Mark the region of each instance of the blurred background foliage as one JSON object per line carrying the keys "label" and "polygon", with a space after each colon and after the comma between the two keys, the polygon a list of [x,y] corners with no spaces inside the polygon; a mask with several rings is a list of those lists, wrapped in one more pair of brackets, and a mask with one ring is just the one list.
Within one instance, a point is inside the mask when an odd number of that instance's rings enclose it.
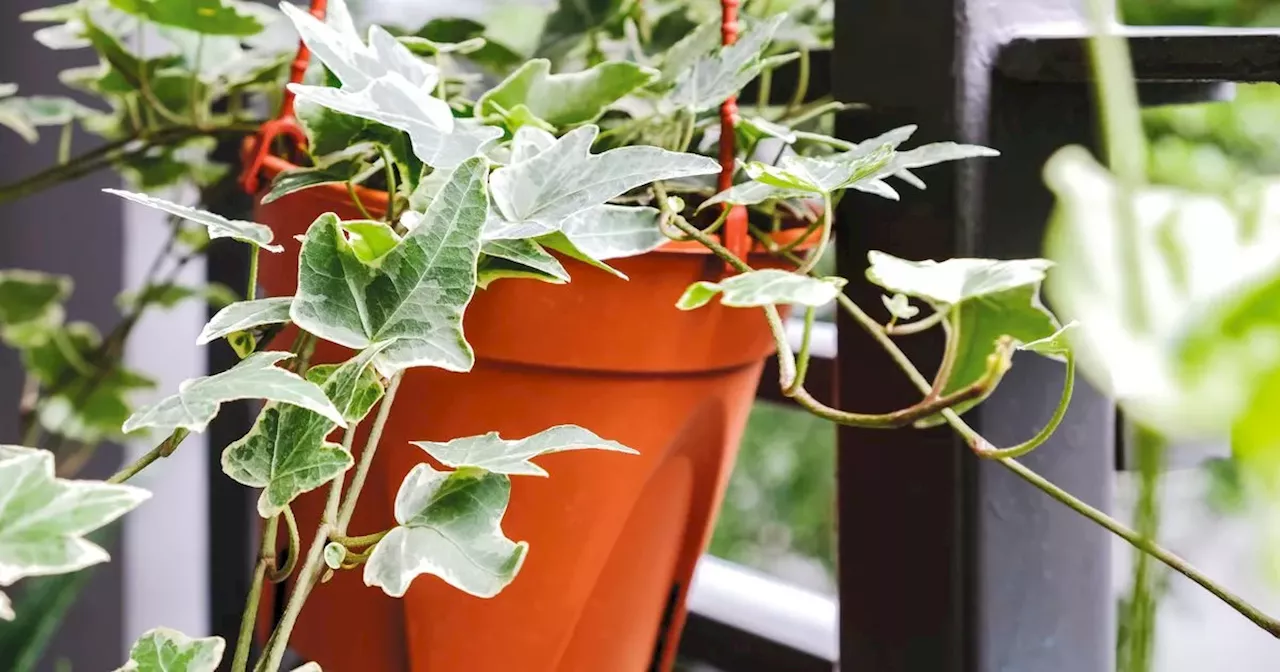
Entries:
{"label": "blurred background foliage", "polygon": [[[711,553],[815,589],[834,593],[834,498],[835,426],[800,411],[761,401],[754,408],[712,541]],[[1152,181],[1205,191],[1221,191],[1254,176],[1280,174],[1280,84],[1237,84],[1231,101],[1154,107],[1143,112],[1150,141],[1148,167]],[[1135,25],[1280,26],[1280,0],[1117,0],[1124,22]],[[1223,514],[1243,509],[1244,485],[1230,459],[1207,460],[1204,467],[1211,484],[1207,504]]]}

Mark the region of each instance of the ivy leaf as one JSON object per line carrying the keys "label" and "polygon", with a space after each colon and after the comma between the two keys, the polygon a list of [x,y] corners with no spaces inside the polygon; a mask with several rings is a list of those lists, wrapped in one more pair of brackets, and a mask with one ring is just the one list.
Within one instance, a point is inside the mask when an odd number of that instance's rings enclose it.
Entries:
{"label": "ivy leaf", "polygon": [[5,494],[0,500],[0,587],[9,586],[21,578],[73,572],[110,559],[106,551],[83,537],[118,518],[148,498],[151,494],[136,487],[91,481],[72,481],[55,477],[54,456],[48,451],[18,446],[0,445],[0,491]]}
{"label": "ivy leaf", "polygon": [[342,228],[346,232],[348,241],[356,257],[363,263],[374,267],[378,266],[382,258],[398,246],[402,239],[391,226],[384,222],[371,220],[342,221]]}
{"label": "ivy leaf", "polygon": [[[430,19],[415,35],[413,39],[426,39],[438,48],[449,46],[456,48],[454,53],[465,53],[468,60],[493,73],[508,73],[527,59],[515,50],[490,36],[485,25],[470,19],[455,17]],[[510,19],[516,13],[517,7],[504,7],[504,14]],[[405,45],[417,53],[421,53],[412,39]],[[469,47],[479,40],[483,40],[484,44],[473,51]],[[524,23],[523,30],[535,30]]]}
{"label": "ivy leaf", "polygon": [[203,345],[233,333],[267,325],[288,322],[292,297],[274,297],[249,301],[243,301],[230,304],[218,311],[203,328],[197,340],[197,345]]}
{"label": "ivy leaf", "polygon": [[145,19],[153,23],[180,28],[205,35],[217,35],[247,37],[260,33],[264,27],[253,15],[240,12],[238,7],[220,0],[110,0],[113,7]]}
{"label": "ivy leaf", "polygon": [[281,252],[283,247],[272,243],[273,233],[270,227],[252,222],[229,220],[219,215],[147,195],[115,189],[104,189],[103,191],[136,203],[147,206],[204,226],[208,229],[210,238],[231,238],[238,241],[253,245],[270,252]]}
{"label": "ivy leaf", "polygon": [[[273,180],[270,191],[261,199],[263,204],[271,203],[287,195],[325,184],[346,183],[358,174],[365,164],[364,160],[372,148],[370,144],[362,143],[347,148],[336,154],[322,157],[315,166],[295,168],[281,172]],[[354,119],[350,117],[319,108],[324,119]],[[357,127],[349,139],[354,139],[365,127],[365,121],[356,119]],[[329,135],[324,129],[318,132],[309,128],[308,136]],[[311,147],[312,151],[323,154],[313,143]],[[299,113],[299,118],[305,118],[303,114]]]}
{"label": "ivy leaf", "polygon": [[31,143],[38,141],[39,137],[38,129],[42,127],[55,126],[65,126],[78,119],[99,114],[97,110],[85,106],[70,98],[57,96],[6,97],[0,94],[0,124],[9,128]]}
{"label": "ivy leaf", "polygon": [[[938,310],[948,312],[949,339],[956,339],[954,365],[942,394],[948,394],[977,382],[984,374],[988,357],[997,352],[997,343],[1005,336],[1012,338],[1016,344],[1032,343],[1051,336],[1061,328],[1058,321],[1040,301],[1040,287],[1052,263],[1042,259],[1006,260],[952,258],[941,263],[930,260],[918,262],[905,260],[874,250],[869,255],[868,280],[887,290],[929,302]],[[916,426],[931,426],[941,422],[940,415],[918,422]],[[982,401],[978,399],[954,408],[960,414]]]}
{"label": "ivy leaf", "polygon": [[797,304],[816,307],[824,305],[834,300],[847,281],[838,277],[816,278],[776,269],[764,269],[736,275],[719,282],[700,281],[690,286],[675,305],[682,310],[692,310],[706,305],[718,294],[722,295],[721,304],[731,307],[758,307],[781,304]]}
{"label": "ivy leaf", "polygon": [[582,0],[557,4],[555,9],[547,18],[542,30],[537,48],[537,54],[560,57],[571,51],[590,31],[597,30],[619,15],[624,4],[622,0]]}
{"label": "ivy leaf", "polygon": [[882,302],[892,317],[899,320],[910,320],[919,314],[919,308],[911,305],[908,298],[904,295],[900,293],[896,293],[891,297],[882,294]]}
{"label": "ivy leaf", "polygon": [[51,332],[46,340],[23,350],[23,362],[28,372],[47,389],[57,388],[57,392],[48,394],[37,406],[37,419],[47,431],[72,439],[88,443],[119,436],[121,424],[128,418],[132,410],[130,398],[135,391],[152,387],[153,381],[118,365],[103,371],[93,365],[102,352],[102,337],[94,325],[84,322],[73,322]]}
{"label": "ivy leaf", "polygon": [[1018,346],[1019,350],[1034,352],[1050,358],[1061,359],[1072,351],[1068,335],[1079,326],[1078,322],[1072,321],[1064,326],[1052,335]]}
{"label": "ivy leaf", "polygon": [[764,66],[763,53],[777,28],[785,20],[785,15],[778,15],[758,23],[742,35],[735,44],[721,48],[717,52],[700,58],[676,80],[674,88],[661,104],[662,109],[670,112],[685,107],[699,113],[714,109],[730,96],[734,95],[759,75]]}
{"label": "ivy leaf", "polygon": [[0,620],[7,621],[12,621],[16,618],[10,598],[4,593],[0,591]]}
{"label": "ivy leaf", "polygon": [[[1269,345],[1280,331],[1280,279],[1280,216],[1275,207],[1276,181],[1245,183],[1223,197],[1153,185],[1125,189],[1082,147],[1060,149],[1045,166],[1045,180],[1058,199],[1046,238],[1046,254],[1058,264],[1047,288],[1055,309],[1081,324],[1070,336],[1083,375],[1115,399],[1130,418],[1178,439],[1219,438],[1230,430],[1236,449],[1251,452],[1260,473],[1280,475],[1280,444],[1268,446],[1264,404],[1275,403],[1280,353]],[[1120,206],[1132,207],[1132,224],[1118,212]],[[1133,310],[1131,297],[1141,297],[1142,311]]]}
{"label": "ivy leaf", "polygon": [[311,225],[303,242],[298,292],[290,310],[292,321],[318,337],[358,350],[383,341],[392,341],[376,360],[379,371],[388,376],[398,371],[415,366],[435,366],[454,371],[469,371],[475,357],[462,332],[462,315],[475,290],[481,230],[487,217],[488,203],[484,185],[488,169],[484,159],[476,157],[460,165],[429,207],[422,224],[415,228],[373,268],[359,261],[334,214],[324,215]]}
{"label": "ivy leaf", "polygon": [[[478,286],[485,287],[495,279],[515,277],[533,278],[557,284],[567,283],[571,278],[560,262],[535,241],[529,240],[500,240],[485,242],[480,250],[489,259],[484,259],[479,270]],[[494,263],[495,259],[507,261],[511,264]]]}
{"label": "ivy leaf", "polygon": [[323,548],[323,558],[327,567],[335,571],[341,569],[342,564],[346,557],[346,547],[336,542],[330,542]]}
{"label": "ivy leaf", "polygon": [[[759,162],[748,162],[743,169],[753,181],[737,185],[717,194],[700,205],[699,210],[722,203],[748,205],[770,200],[793,199],[833,193],[841,189],[855,188],[895,199],[898,194],[878,179],[892,162],[895,155],[891,146],[886,144],[866,153],[856,152],[819,158],[794,155],[785,157],[776,166]],[[882,187],[868,187],[869,183],[882,185]]]}
{"label": "ivy leaf", "polygon": [[659,227],[660,212],[655,208],[639,206],[624,206],[605,204],[569,216],[562,224],[561,233],[571,242],[578,251],[597,262],[638,255],[652,251],[667,243],[669,239]]}
{"label": "ivy leaf", "polygon": [[0,270],[0,339],[12,347],[21,348],[33,347],[46,341],[63,322],[65,315],[63,304],[72,291],[73,284],[70,277],[18,269]]}
{"label": "ivy leaf", "polygon": [[528,234],[540,231],[544,234],[559,231],[570,216],[597,206],[630,190],[656,181],[719,172],[718,163],[706,157],[673,152],[649,146],[623,147],[592,155],[589,150],[599,131],[595,125],[584,125],[566,134],[540,152],[526,159],[497,169],[490,178],[490,190],[496,209],[495,222],[486,227],[486,238],[507,237],[534,237]]}
{"label": "ivy leaf", "polygon": [[500,527],[509,502],[510,484],[508,477],[476,468],[465,468],[450,472],[437,471],[427,464],[418,464],[405,478],[395,500],[395,518],[399,524],[376,545],[365,566],[364,579],[365,585],[381,587],[391,597],[402,597],[415,577],[422,574],[433,574],[458,589],[478,597],[493,597],[512,581],[522,565],[528,549],[527,542],[516,543],[507,538]]}
{"label": "ivy leaf", "polygon": [[363,42],[350,24],[345,21],[337,21],[332,25],[291,4],[281,3],[281,10],[292,23],[305,45],[341,82],[345,90],[355,91],[367,88],[375,81],[393,78],[403,82],[410,90],[425,91],[435,88],[440,73],[436,67],[418,58],[387,31],[378,26],[370,26],[368,46]]}
{"label": "ivy leaf", "polygon": [[319,387],[289,371],[274,366],[277,362],[294,357],[290,352],[255,352],[227,371],[210,376],[187,380],[180,385],[178,393],[137,411],[123,424],[123,431],[127,433],[146,427],[168,430],[184,428],[194,432],[202,432],[216,415],[222,403],[240,399],[262,399],[296,405],[322,415],[342,427],[346,426],[345,420]]}
{"label": "ivy leaf", "polygon": [[431,95],[428,91],[414,87],[404,78],[392,73],[355,92],[327,87],[289,84],[298,98],[344,114],[372,121],[406,132],[410,137],[414,153],[424,163],[438,169],[449,169],[478,154],[487,146],[502,135],[501,129],[482,125],[472,119],[454,119],[447,103]]}
{"label": "ivy leaf", "polygon": [[137,311],[153,305],[168,309],[176,306],[187,299],[202,298],[211,306],[221,308],[236,302],[240,297],[235,291],[220,283],[213,283],[200,287],[196,287],[172,283],[161,283],[148,285],[139,290],[122,292],[116,299],[117,306],[124,312]]}
{"label": "ivy leaf", "polygon": [[146,632],[136,641],[131,649],[129,661],[115,672],[216,672],[224,654],[225,642],[221,637],[191,638],[178,631],[167,628],[156,628]]}
{"label": "ivy leaf", "polygon": [[595,121],[612,104],[624,96],[654,80],[658,72],[631,62],[615,61],[600,63],[586,70],[570,73],[552,74],[550,60],[534,59],[527,62],[492,89],[483,94],[475,105],[477,117],[487,118],[522,105],[535,117],[555,127],[563,127]]}
{"label": "ivy leaf", "polygon": [[[247,486],[262,489],[257,506],[258,514],[266,520],[278,514],[298,496],[322,486],[346,471],[353,465],[353,456],[340,445],[324,440],[337,426],[332,419],[298,406],[273,402],[263,407],[253,428],[245,436],[231,444],[223,451],[221,461],[223,471],[234,480]],[[336,368],[324,369],[315,377],[308,371],[308,380],[322,380],[324,393],[342,412],[344,421],[357,424],[373,404],[367,400],[371,395],[376,402],[383,389],[369,366],[385,343],[363,350],[354,358]]]}
{"label": "ivy leaf", "polygon": [[455,468],[474,467],[498,474],[548,476],[546,471],[532,462],[532,458],[548,454],[575,450],[598,449],[631,454],[640,454],[635,450],[616,442],[604,439],[585,429],[574,425],[559,425],[522,439],[504,440],[495,432],[443,442],[418,441],[410,443],[422,449],[435,460],[448,467]]}

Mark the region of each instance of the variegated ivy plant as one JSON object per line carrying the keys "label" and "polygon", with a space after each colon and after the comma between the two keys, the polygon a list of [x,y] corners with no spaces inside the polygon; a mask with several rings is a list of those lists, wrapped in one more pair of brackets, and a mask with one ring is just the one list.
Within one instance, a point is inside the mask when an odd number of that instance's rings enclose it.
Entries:
{"label": "variegated ivy plant", "polygon": [[[1063,325],[1039,300],[1050,261],[970,259],[912,261],[873,251],[866,279],[885,289],[883,323],[842,294],[845,278],[822,276],[814,267],[834,234],[833,205],[849,189],[896,200],[892,179],[923,188],[914,170],[947,160],[996,155],[984,147],[941,143],[903,150],[913,126],[854,143],[821,133],[836,103],[762,105],[736,118],[741,180],[718,194],[711,181],[719,104],[788,59],[802,57],[815,35],[779,14],[748,13],[745,33],[733,47],[719,47],[714,23],[690,21],[686,36],[671,41],[666,21],[697,16],[703,2],[568,2],[547,16],[536,59],[484,39],[482,27],[448,24],[407,36],[376,27],[358,33],[341,0],[331,0],[325,22],[285,3],[279,13],[236,0],[81,0],[26,16],[56,23],[38,34],[51,48],[93,47],[100,65],[67,73],[64,80],[100,96],[110,112],[1,90],[0,121],[31,137],[39,126],[79,123],[110,142],[73,160],[64,141],[60,166],[0,191],[1,201],[104,166],[115,166],[142,192],[192,177],[212,205],[222,176],[206,159],[211,139],[257,127],[252,98],[276,90],[288,49],[263,34],[268,25],[291,24],[320,62],[309,82],[292,87],[308,140],[306,161],[273,181],[266,200],[331,182],[384,188],[390,195],[386,216],[347,221],[325,213],[303,235],[297,295],[260,298],[180,286],[161,276],[121,299],[126,321],[105,339],[88,324],[65,321],[70,280],[29,271],[0,271],[0,339],[21,352],[29,374],[23,405],[24,445],[0,450],[0,588],[26,577],[72,572],[106,559],[104,550],[83,538],[145,500],[146,492],[122,483],[175,451],[190,432],[203,432],[225,401],[264,400],[254,427],[221,455],[226,475],[258,490],[264,539],[274,540],[280,521],[295,526],[290,503],[303,492],[328,489],[326,514],[305,550],[299,540],[284,568],[262,555],[231,668],[246,671],[262,581],[297,573],[284,615],[254,669],[275,672],[310,590],[326,572],[362,569],[366,584],[400,597],[417,575],[431,574],[479,598],[495,595],[514,579],[530,547],[501,531],[513,476],[546,476],[532,460],[546,453],[590,448],[634,452],[577,426],[558,426],[519,440],[485,435],[416,444],[443,469],[422,463],[405,478],[385,529],[360,535],[348,528],[403,374],[416,366],[468,371],[475,356],[462,331],[463,315],[475,292],[496,281],[569,282],[563,257],[615,273],[608,260],[652,251],[675,235],[698,240],[739,273],[694,285],[673,303],[689,311],[711,303],[762,310],[777,342],[782,391],[816,414],[849,425],[884,428],[949,423],[981,457],[996,459],[1040,489],[1201,583],[1274,633],[1279,627],[1171,554],[1044,480],[1014,459],[1044,443],[1070,402],[1075,342],[1091,377],[1110,388],[1138,419],[1174,430],[1242,429],[1250,455],[1274,456],[1277,442],[1259,415],[1276,387],[1269,290],[1275,281],[1267,198],[1212,203],[1138,186],[1131,175],[1114,179],[1077,150],[1064,150],[1046,170],[1060,203],[1050,250],[1063,263],[1053,295],[1083,325]],[[897,412],[865,415],[823,406],[804,389],[815,310],[834,301],[882,344],[920,388],[921,401]],[[201,344],[227,338],[242,357],[235,367],[184,383],[170,396],[135,410],[129,396],[151,382],[119,364],[121,347],[143,310],[199,295],[226,303],[199,335]],[[1068,381],[1058,410],[1039,434],[1016,446],[997,449],[959,417],[992,393],[1019,350],[1066,361]],[[215,237],[243,242],[255,269],[259,255],[281,253],[269,228],[134,191],[112,192],[174,218],[167,268],[179,268]],[[105,483],[59,478],[53,454],[68,445],[88,449],[105,438],[159,431],[168,438]],[[123,669],[214,670],[227,643],[159,629],[142,635]],[[796,270],[754,270],[711,236],[731,207],[752,208],[751,230]],[[937,327],[948,336],[938,372],[929,380],[897,348],[895,337]],[[1231,264],[1199,257],[1221,240],[1197,235],[1191,215],[1203,211],[1237,223]],[[771,227],[809,228],[817,245],[802,257],[769,243]],[[798,353],[787,340],[778,305],[800,306],[807,326]],[[346,363],[309,366],[316,339],[356,350]],[[289,352],[264,349],[285,323],[300,331]],[[351,445],[362,422],[371,430],[357,465]],[[1212,391],[1212,412],[1185,411]],[[11,602],[0,593],[0,617],[13,618]]]}

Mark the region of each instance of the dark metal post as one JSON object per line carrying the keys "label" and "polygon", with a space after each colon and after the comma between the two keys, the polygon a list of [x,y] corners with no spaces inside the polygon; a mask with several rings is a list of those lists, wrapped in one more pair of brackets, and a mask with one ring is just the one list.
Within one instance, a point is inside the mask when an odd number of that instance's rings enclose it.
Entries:
{"label": "dark metal post", "polygon": [[[1108,535],[995,464],[978,460],[946,430],[880,432],[844,428],[840,433],[839,479],[841,615],[841,667],[882,671],[971,671],[1102,672],[1113,668],[1114,626]],[[836,3],[835,93],[840,100],[868,103],[872,110],[843,119],[840,133],[857,140],[909,122],[921,125],[915,141],[953,140],[991,145],[1004,153],[1000,158],[929,169],[925,193],[905,187],[903,203],[849,197],[838,215],[840,274],[857,280],[872,248],[915,259],[967,256],[1010,258],[1038,256],[1051,199],[1040,178],[1041,166],[1056,148],[1069,143],[1090,144],[1094,134],[1091,95],[1078,10],[1071,0],[868,0]],[[1195,82],[1193,96],[1218,95],[1205,81],[1274,79],[1278,36],[1254,32],[1131,30],[1138,80]],[[1066,420],[1054,439],[1023,462],[1096,507],[1110,507],[1116,420],[1111,404],[1087,386],[1078,387]],[[997,444],[1025,439],[1047,419],[1060,392],[1061,366],[1021,355],[999,391],[965,418]],[[839,389],[843,407],[871,411],[912,403],[919,397],[867,335],[847,320],[840,332]],[[904,340],[908,353],[928,370],[938,362],[940,338]],[[866,283],[852,282],[850,296],[874,310],[879,294]],[[1170,99],[1170,84],[1147,90],[1153,99]]]}

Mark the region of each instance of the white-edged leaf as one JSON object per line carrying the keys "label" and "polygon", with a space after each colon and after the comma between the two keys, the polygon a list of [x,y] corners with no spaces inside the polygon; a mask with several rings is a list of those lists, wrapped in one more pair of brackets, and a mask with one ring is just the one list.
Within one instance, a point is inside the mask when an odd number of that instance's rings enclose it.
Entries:
{"label": "white-edged leaf", "polygon": [[10,598],[2,591],[0,591],[0,621],[13,621],[16,616]]}
{"label": "white-edged leaf", "polygon": [[129,661],[115,672],[216,672],[224,654],[225,642],[221,637],[191,638],[178,631],[163,627],[149,630],[140,637],[131,648]]}
{"label": "white-edged leaf", "polygon": [[525,225],[550,232],[560,230],[567,217],[599,205],[632,189],[661,180],[718,173],[719,165],[707,157],[673,152],[649,146],[633,146],[614,149],[598,154],[591,154],[590,149],[599,131],[595,125],[584,125],[561,137],[553,144],[525,160],[495,169],[490,179],[490,190],[500,221],[508,226]]}
{"label": "white-edged leaf", "polygon": [[817,278],[776,269],[764,269],[736,275],[719,282],[700,281],[690,286],[676,304],[680,310],[691,310],[707,305],[717,294],[722,295],[721,304],[731,307],[757,307],[780,304],[795,304],[818,307],[833,301],[847,281],[838,277]]}
{"label": "white-edged leaf", "polygon": [[252,222],[230,220],[219,215],[144,194],[109,188],[102,191],[136,203],[150,207],[207,227],[210,238],[230,238],[253,245],[270,252],[282,252],[284,247],[272,243],[273,233],[270,227]]}
{"label": "white-edged leaf", "polygon": [[737,93],[758,75],[763,67],[762,55],[772,38],[774,33],[785,18],[785,14],[778,14],[751,27],[733,45],[721,48],[716,52],[699,58],[686,70],[675,78],[675,87],[661,103],[663,109],[672,110],[687,107],[695,112],[703,112],[719,106],[728,97]]}
{"label": "white-edged leaf", "polygon": [[108,560],[108,552],[82,537],[115,520],[151,496],[147,491],[132,486],[90,481],[60,479],[55,476],[54,455],[48,451],[18,446],[0,445],[0,588],[26,577],[68,573]]}
{"label": "white-edged leaf", "polygon": [[887,295],[882,295],[882,302],[892,317],[901,320],[909,320],[915,317],[919,312],[919,308],[911,305],[907,296],[900,293],[896,293],[891,297]]}
{"label": "white-edged leaf", "polygon": [[660,212],[654,208],[642,206],[624,206],[607,204],[585,210],[568,217],[561,226],[561,233],[583,254],[597,261],[628,257],[650,252],[662,246],[670,240],[659,227]]}
{"label": "white-edged leaf", "polygon": [[[268,519],[278,514],[298,496],[330,482],[353,465],[353,457],[341,445],[326,441],[326,437],[337,427],[333,419],[294,405],[271,402],[263,408],[250,432],[228,446],[222,453],[221,462],[224,473],[239,483],[262,490],[257,505],[259,516]],[[323,392],[349,423],[358,423],[383,390],[371,367],[372,360],[386,344],[378,344],[363,351],[347,362],[331,370],[323,371]],[[315,378],[309,370],[308,379],[315,383]]]}
{"label": "white-edged leaf", "polygon": [[491,280],[500,277],[524,277],[519,272],[520,268],[529,269],[538,276],[545,277],[558,283],[567,283],[570,279],[569,274],[558,260],[534,240],[498,240],[485,242],[481,248],[482,254],[516,264],[517,268],[506,267],[499,269],[492,268],[482,269],[481,276],[489,275]]}
{"label": "white-edged leaf", "polygon": [[479,597],[493,597],[512,581],[522,565],[528,549],[528,543],[511,541],[502,531],[501,522],[509,502],[510,486],[509,477],[475,468],[465,468],[450,472],[434,470],[429,464],[419,464],[405,477],[395,500],[395,517],[399,525],[378,542],[364,567],[365,585],[381,587],[389,596],[402,597],[415,577],[431,573],[460,590]]}
{"label": "white-edged leaf", "polygon": [[65,315],[63,304],[72,291],[73,283],[71,277],[21,269],[0,269],[0,339],[11,346],[25,348],[34,347],[46,341],[63,322]]}
{"label": "white-edged leaf", "polygon": [[342,83],[344,89],[352,91],[363,89],[375,81],[394,74],[412,88],[421,91],[427,91],[435,87],[439,77],[439,69],[420,59],[379,26],[371,26],[369,33],[369,44],[365,44],[347,21],[324,22],[292,4],[281,2],[281,9],[292,23],[303,41],[317,59],[331,70]]}
{"label": "white-edged leaf", "polygon": [[373,121],[408,133],[415,155],[423,162],[437,169],[449,169],[478,154],[502,135],[501,129],[483,125],[472,119],[454,119],[447,103],[416,87],[395,73],[391,73],[356,91],[350,91],[326,87],[290,84],[289,88],[301,99],[347,115]]}
{"label": "white-edged leaf", "polygon": [[626,61],[605,61],[582,71],[552,74],[550,61],[546,59],[531,59],[479,98],[475,106],[477,117],[504,116],[505,112],[523,105],[537,118],[555,127],[562,127],[595,121],[612,104],[624,96],[654,80],[658,75],[657,71]]}
{"label": "white-edged leaf", "polygon": [[184,428],[194,432],[202,432],[216,415],[222,403],[240,399],[261,399],[299,406],[322,415],[342,427],[346,427],[346,421],[318,386],[274,364],[293,357],[292,353],[269,351],[252,354],[227,371],[215,375],[187,380],[180,385],[178,393],[137,411],[123,424],[123,431],[127,433],[143,428],[170,430]]}
{"label": "white-edged leaf", "polygon": [[501,438],[497,432],[440,442],[421,441],[411,442],[443,465],[453,468],[475,467],[499,474],[547,476],[547,472],[530,460],[541,455],[576,450],[597,449],[638,455],[636,450],[614,441],[604,439],[585,429],[574,425],[559,425],[522,439],[507,440]]}
{"label": "white-edged leaf", "polygon": [[423,220],[394,249],[382,256],[376,269],[358,260],[334,214],[319,217],[308,230],[302,246],[298,293],[291,307],[291,320],[314,335],[350,348],[363,349],[376,342],[391,341],[375,363],[384,376],[415,366],[434,366],[454,371],[469,371],[475,357],[462,332],[462,317],[476,287],[481,230],[487,217],[488,203],[484,185],[488,170],[485,159],[476,157],[460,165],[430,206]]}
{"label": "white-edged leaf", "polygon": [[[1041,302],[1040,287],[1052,263],[1043,259],[1002,260],[957,258],[941,262],[905,260],[873,250],[868,256],[870,265],[866,273],[868,279],[886,290],[929,302],[939,310],[947,310],[949,338],[956,339],[954,364],[943,393],[948,394],[977,382],[986,374],[988,358],[997,351],[999,342],[1006,337],[1012,338],[1015,345],[1034,342],[1052,335],[1060,329],[1058,321]],[[954,407],[957,412],[963,412],[982,401],[976,399]],[[940,415],[916,423],[926,427],[940,423]]]}
{"label": "white-edged leaf", "polygon": [[197,345],[203,345],[233,333],[267,325],[288,322],[292,297],[272,297],[258,300],[236,302],[225,307],[218,311],[203,328],[197,340]]}
{"label": "white-edged leaf", "polygon": [[1064,356],[1071,352],[1071,347],[1068,336],[1070,332],[1079,326],[1078,322],[1073,321],[1066,324],[1050,336],[1017,346],[1019,350],[1029,351],[1051,357],[1059,357]]}

